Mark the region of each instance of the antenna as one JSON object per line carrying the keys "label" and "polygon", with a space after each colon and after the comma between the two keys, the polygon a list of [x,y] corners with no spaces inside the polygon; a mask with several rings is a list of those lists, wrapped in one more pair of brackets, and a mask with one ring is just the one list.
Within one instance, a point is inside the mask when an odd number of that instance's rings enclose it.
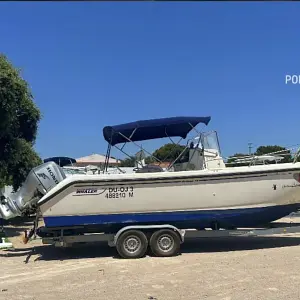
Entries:
{"label": "antenna", "polygon": [[253,145],[252,147],[253,143],[248,143],[249,155],[251,155],[251,150],[253,147]]}

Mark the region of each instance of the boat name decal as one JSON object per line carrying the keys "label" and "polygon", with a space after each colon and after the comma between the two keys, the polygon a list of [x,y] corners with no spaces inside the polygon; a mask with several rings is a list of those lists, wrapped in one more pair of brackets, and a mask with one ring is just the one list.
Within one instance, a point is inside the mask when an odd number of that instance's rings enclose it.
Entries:
{"label": "boat name decal", "polygon": [[76,190],[75,196],[88,195],[96,195],[103,194],[106,190],[107,189],[102,189],[98,190],[98,188],[81,188]]}
{"label": "boat name decal", "polygon": [[107,193],[105,195],[106,198],[130,198],[134,197],[134,188],[131,186],[127,187],[117,187],[109,188]]}
{"label": "boat name decal", "polygon": [[51,167],[47,167],[47,170],[50,175],[55,183],[58,184],[59,182],[50,168]]}

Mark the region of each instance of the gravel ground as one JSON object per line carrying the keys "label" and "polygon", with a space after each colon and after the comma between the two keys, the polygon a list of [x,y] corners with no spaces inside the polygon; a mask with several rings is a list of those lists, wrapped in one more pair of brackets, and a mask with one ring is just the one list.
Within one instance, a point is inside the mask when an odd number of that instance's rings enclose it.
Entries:
{"label": "gravel ground", "polygon": [[[300,299],[300,234],[287,234],[280,236],[249,238],[236,237],[232,238],[206,239],[200,239],[188,241],[182,246],[182,254],[176,257],[166,258],[147,257],[136,260],[124,260],[117,257],[115,250],[104,244],[87,245],[68,250],[56,249],[51,246],[41,245],[40,241],[35,241],[25,245],[21,243],[19,234],[28,224],[7,227],[7,231],[15,247],[13,250],[0,251],[0,299],[14,300],[29,299],[70,299],[74,300],[81,299],[94,300],[105,299],[139,300],[148,299],[156,300],[199,299],[220,299],[224,300],[271,299]],[[300,218],[286,219],[280,221],[287,221],[300,222]]]}

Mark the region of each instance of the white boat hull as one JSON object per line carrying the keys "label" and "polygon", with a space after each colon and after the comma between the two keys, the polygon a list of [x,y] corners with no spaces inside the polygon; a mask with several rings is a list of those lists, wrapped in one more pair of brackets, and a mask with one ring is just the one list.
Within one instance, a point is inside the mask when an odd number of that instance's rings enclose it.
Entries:
{"label": "white boat hull", "polygon": [[234,227],[250,226],[258,222],[269,222],[275,220],[296,210],[300,202],[300,186],[298,181],[300,170],[300,163],[292,164],[230,168],[212,171],[208,170],[183,172],[101,176],[75,175],[66,179],[59,184],[39,201],[41,211],[47,227],[103,225],[107,226],[118,225],[126,223],[131,224],[141,223],[164,222],[172,223],[183,222],[189,227],[194,225],[202,227],[213,221],[222,222]]}

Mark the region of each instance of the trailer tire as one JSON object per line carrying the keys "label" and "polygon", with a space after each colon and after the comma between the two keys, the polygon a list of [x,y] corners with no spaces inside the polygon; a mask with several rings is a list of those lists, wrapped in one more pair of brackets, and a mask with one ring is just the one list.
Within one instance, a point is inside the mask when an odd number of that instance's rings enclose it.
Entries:
{"label": "trailer tire", "polygon": [[153,233],[150,239],[150,247],[152,252],[155,256],[162,257],[168,257],[173,256],[179,253],[180,251],[180,247],[181,241],[179,236],[175,231],[168,229],[162,229]]}
{"label": "trailer tire", "polygon": [[129,258],[133,259],[140,258],[144,256],[147,250],[148,246],[148,241],[146,236],[142,231],[136,230],[129,230],[127,231],[126,231],[120,235],[117,241],[116,246],[117,251],[122,258]]}

